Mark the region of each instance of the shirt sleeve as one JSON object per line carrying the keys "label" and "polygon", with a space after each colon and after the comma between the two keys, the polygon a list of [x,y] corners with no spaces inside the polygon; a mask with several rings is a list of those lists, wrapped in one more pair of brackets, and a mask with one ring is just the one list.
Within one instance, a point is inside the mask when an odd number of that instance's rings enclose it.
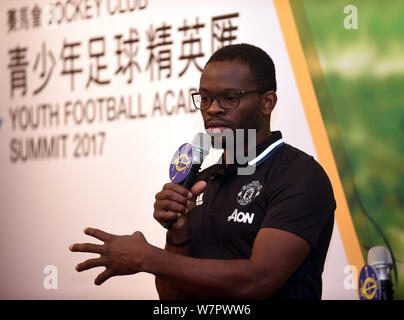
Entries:
{"label": "shirt sleeve", "polygon": [[334,213],[336,206],[332,188],[328,177],[320,165],[312,158],[301,161],[291,167],[283,169],[270,185],[267,195],[267,208],[266,215],[261,226],[263,228],[272,228],[281,229],[295,234],[301,237],[310,243],[314,249],[317,245],[320,237],[327,224],[331,220],[333,224]]}

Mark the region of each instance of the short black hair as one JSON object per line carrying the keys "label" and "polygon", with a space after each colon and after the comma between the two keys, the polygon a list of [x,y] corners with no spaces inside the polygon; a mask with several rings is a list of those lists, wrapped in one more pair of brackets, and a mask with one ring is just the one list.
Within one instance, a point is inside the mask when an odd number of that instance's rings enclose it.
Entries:
{"label": "short black hair", "polygon": [[205,67],[211,62],[228,61],[232,61],[237,60],[248,65],[257,82],[257,90],[265,92],[270,90],[276,91],[277,87],[274,63],[269,55],[262,49],[253,45],[242,43],[240,44],[234,44],[225,46],[215,51],[206,64]]}

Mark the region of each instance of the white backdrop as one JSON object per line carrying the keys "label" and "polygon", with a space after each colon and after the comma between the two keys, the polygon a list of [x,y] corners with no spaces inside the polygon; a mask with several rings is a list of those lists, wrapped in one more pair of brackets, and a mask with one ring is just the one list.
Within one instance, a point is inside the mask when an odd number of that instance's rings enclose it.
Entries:
{"label": "white backdrop", "polygon": [[[86,0],[36,1],[1,1],[0,8],[0,73],[0,173],[0,248],[1,252],[0,275],[0,299],[157,299],[153,276],[146,274],[114,278],[97,288],[92,282],[102,268],[77,274],[74,265],[93,255],[68,252],[70,243],[93,241],[82,233],[83,227],[92,226],[117,234],[128,234],[141,229],[149,242],[161,248],[164,244],[164,231],[152,217],[154,196],[168,180],[168,164],[179,144],[190,141],[196,132],[204,129],[200,114],[192,109],[189,92],[198,88],[200,71],[213,51],[224,44],[246,42],[259,46],[270,54],[276,64],[279,100],[272,117],[272,130],[281,129],[286,141],[310,154],[316,155],[273,4],[259,0],[242,1]],[[336,225],[324,274],[323,299],[355,299],[356,292],[344,289],[344,271],[347,261]],[[46,289],[44,267],[52,265],[57,272],[57,288]],[[211,154],[207,164],[212,163],[218,154]]]}

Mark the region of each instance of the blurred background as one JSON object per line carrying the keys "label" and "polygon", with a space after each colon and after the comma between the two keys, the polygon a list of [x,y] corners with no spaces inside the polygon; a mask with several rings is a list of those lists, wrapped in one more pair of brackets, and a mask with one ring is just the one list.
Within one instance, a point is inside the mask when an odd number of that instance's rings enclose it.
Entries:
{"label": "blurred background", "polygon": [[[399,0],[378,1],[374,0],[323,1],[319,0],[292,0],[291,3],[315,89],[345,192],[365,261],[369,247],[383,245],[391,249],[395,258],[395,298],[404,299],[404,109],[404,2]],[[340,19],[343,13],[345,20]]]}

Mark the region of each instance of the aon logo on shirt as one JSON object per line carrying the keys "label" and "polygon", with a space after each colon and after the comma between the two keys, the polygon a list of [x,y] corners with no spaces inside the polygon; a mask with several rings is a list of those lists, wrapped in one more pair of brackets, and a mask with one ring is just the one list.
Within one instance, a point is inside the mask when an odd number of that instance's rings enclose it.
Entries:
{"label": "aon logo on shirt", "polygon": [[253,222],[254,216],[256,214],[247,212],[245,213],[241,211],[239,213],[237,209],[235,209],[232,214],[228,217],[228,221],[232,221],[242,223],[246,223],[250,224]]}

